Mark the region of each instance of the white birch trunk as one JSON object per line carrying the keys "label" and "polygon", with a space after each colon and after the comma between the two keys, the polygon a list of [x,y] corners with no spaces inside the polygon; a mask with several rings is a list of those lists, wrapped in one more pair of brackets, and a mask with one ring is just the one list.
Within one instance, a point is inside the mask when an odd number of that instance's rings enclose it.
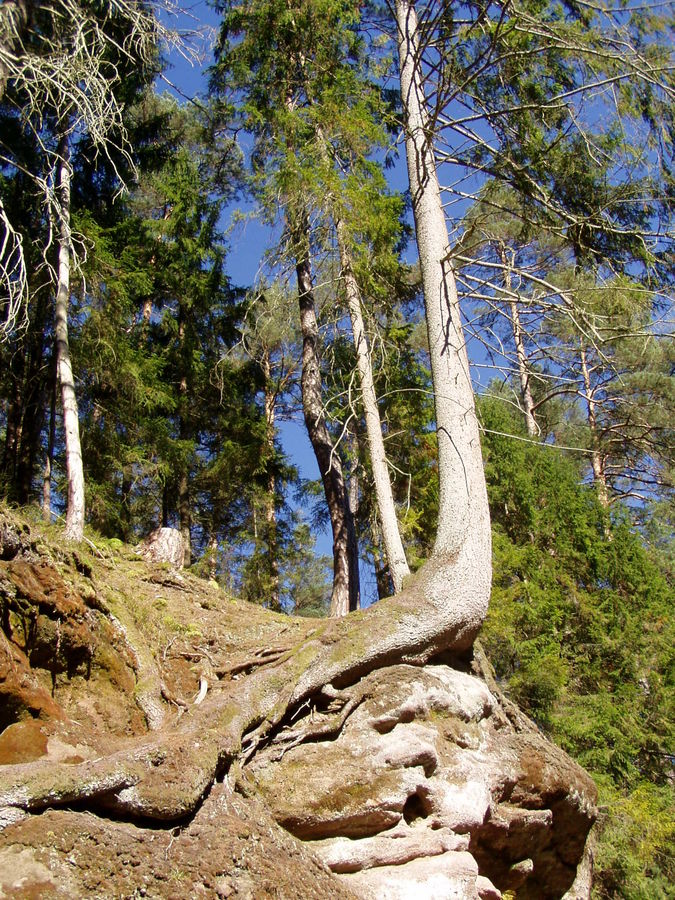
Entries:
{"label": "white birch trunk", "polygon": [[[401,89],[404,113],[407,161],[424,293],[437,426],[440,500],[438,529],[433,555],[440,563],[432,590],[437,601],[462,606],[467,628],[473,623],[477,631],[486,613],[491,581],[491,541],[489,513],[475,406],[454,275],[448,259],[448,235],[436,170],[420,66],[416,11],[410,0],[396,0]],[[463,596],[448,598],[447,590],[459,591]]]}
{"label": "white birch trunk", "polygon": [[513,335],[517,358],[520,385],[521,389],[521,397],[528,435],[535,438],[539,435],[539,430],[534,413],[534,404],[530,387],[530,373],[524,345],[522,329],[517,302],[511,299],[510,307]]}
{"label": "white birch trunk", "polygon": [[338,219],[336,225],[340,260],[350,315],[366,424],[367,436],[385,552],[395,592],[400,592],[405,577],[410,574],[400,534],[389,473],[372,370],[371,358],[363,319],[360,292],[352,268],[348,250],[344,223]]}
{"label": "white birch trunk", "polygon": [[68,137],[62,137],[59,146],[58,182],[59,204],[58,229],[59,233],[58,276],[55,310],[55,337],[58,379],[61,387],[67,482],[67,506],[65,535],[68,540],[81,541],[83,537],[85,506],[84,478],[77,403],[68,339],[68,306],[70,295],[70,243],[70,191],[71,173]]}

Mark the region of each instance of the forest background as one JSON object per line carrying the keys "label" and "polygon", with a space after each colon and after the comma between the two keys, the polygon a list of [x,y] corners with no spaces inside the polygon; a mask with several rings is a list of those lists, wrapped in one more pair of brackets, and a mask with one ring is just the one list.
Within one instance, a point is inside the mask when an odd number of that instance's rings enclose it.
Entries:
{"label": "forest background", "polygon": [[[134,542],[161,524],[181,529],[187,565],[245,599],[293,614],[326,615],[335,596],[339,564],[316,553],[316,535],[344,527],[348,607],[359,603],[358,575],[370,571],[379,598],[398,586],[379,492],[360,348],[366,350],[404,566],[414,571],[432,551],[439,501],[435,409],[410,199],[404,188],[401,107],[391,9],[323,0],[215,3],[215,57],[200,59],[200,23],[172,9],[125,2],[5,2],[0,17],[0,199],[3,335],[0,347],[1,486],[9,503],[39,503],[46,517],[61,517],[76,538],[86,522],[97,538]],[[480,421],[492,524],[494,578],[490,613],[481,640],[511,696],[598,780],[604,810],[596,857],[597,897],[671,897],[675,874],[673,858],[672,379],[672,17],[668,6],[527,3],[420,6],[425,101],[450,234],[448,260],[456,272]],[[340,482],[303,478],[283,439],[284,422],[308,417],[303,357],[310,342],[317,351],[314,449],[322,472],[320,444]],[[178,52],[203,69],[210,89],[188,98],[167,64]],[[248,259],[266,239],[249,284],[239,284],[233,248],[243,233]],[[302,278],[312,278],[313,333]]]}

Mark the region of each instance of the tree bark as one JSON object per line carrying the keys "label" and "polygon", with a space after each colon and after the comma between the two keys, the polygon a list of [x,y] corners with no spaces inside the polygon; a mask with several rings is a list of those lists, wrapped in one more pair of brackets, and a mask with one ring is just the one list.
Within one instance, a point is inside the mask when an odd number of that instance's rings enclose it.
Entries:
{"label": "tree bark", "polygon": [[[346,225],[340,213],[335,197],[331,197],[342,277],[344,284],[352,329],[366,428],[366,432],[385,551],[395,592],[401,589],[404,578],[410,573],[400,535],[395,505],[382,433],[382,427],[372,371],[371,357],[363,319],[361,294],[353,269]],[[315,131],[324,161],[329,167],[331,163],[326,140],[321,126],[315,125]]]}
{"label": "tree bark", "polygon": [[25,363],[25,348],[23,344],[10,356],[9,369],[10,395],[7,407],[5,438],[2,466],[3,480],[7,495],[13,499],[16,485],[16,480],[23,413],[24,396],[23,392]]}
{"label": "tree bark", "polygon": [[523,333],[517,301],[513,298],[511,273],[512,267],[508,260],[506,248],[503,243],[499,243],[499,251],[504,273],[504,284],[508,298],[514,343],[516,351],[518,369],[521,392],[521,401],[526,421],[527,432],[530,437],[537,437],[539,430],[534,413],[534,404],[530,387],[530,370],[524,344]]}
{"label": "tree bark", "polygon": [[304,418],[320,471],[330,515],[333,537],[334,576],[330,612],[333,617],[343,616],[359,607],[360,597],[358,562],[358,545],[340,458],[334,447],[326,426],[323,404],[319,354],[319,335],[314,298],[309,249],[308,221],[306,214],[301,214],[299,220],[291,224],[293,242],[295,248],[302,340],[302,371],[301,384]]}
{"label": "tree bark", "polygon": [[580,350],[580,357],[587,409],[587,418],[591,440],[591,459],[594,482],[599,501],[606,510],[609,506],[609,500],[604,458],[600,449],[597,420],[595,392],[592,386],[586,351],[582,343]]}
{"label": "tree bark", "polygon": [[[191,366],[190,357],[190,349],[186,345],[186,330],[183,307],[179,305],[178,321],[179,365],[182,370],[179,385],[179,421],[178,425],[180,442],[184,442],[192,439],[192,429],[188,420],[187,413],[189,400],[188,377]],[[183,566],[190,567],[192,560],[191,537],[192,515],[190,500],[189,467],[188,460],[181,456],[180,470],[177,479],[177,508],[184,551]]]}
{"label": "tree bark", "polygon": [[353,272],[344,222],[336,216],[336,228],[341,267],[351,322],[365,418],[367,436],[384,547],[395,592],[400,591],[405,577],[410,574],[400,534],[384,445],[381,422],[374,383],[370,353],[363,319],[360,290]]}
{"label": "tree bark", "polygon": [[433,556],[461,580],[455,586],[465,596],[452,598],[457,603],[466,602],[465,617],[474,622],[477,631],[486,613],[491,581],[491,539],[489,515],[477,420],[454,273],[448,259],[448,235],[436,170],[420,60],[417,17],[413,3],[408,0],[397,0],[395,10],[397,23],[401,89],[404,113],[406,151],[410,186],[423,284],[438,437],[439,501],[439,521]]}
{"label": "tree bark", "polygon": [[56,406],[57,394],[55,357],[51,379],[49,429],[48,440],[43,477],[42,506],[42,516],[45,521],[51,522],[51,491],[53,467],[53,461],[56,433]]}
{"label": "tree bark", "polygon": [[65,134],[59,142],[58,182],[59,208],[58,220],[59,240],[58,279],[55,310],[55,339],[58,377],[61,388],[67,481],[67,506],[65,535],[69,540],[81,541],[83,537],[85,510],[85,492],[82,455],[79,428],[78,410],[68,337],[68,306],[70,295],[71,236],[70,231],[70,189],[71,175],[69,141]]}
{"label": "tree bark", "polygon": [[266,451],[268,467],[264,515],[265,519],[266,539],[270,580],[270,589],[269,604],[271,609],[280,611],[280,584],[278,554],[278,544],[276,502],[276,479],[274,468],[275,446],[274,447],[275,431],[276,393],[273,388],[271,374],[271,363],[269,349],[264,347],[262,357],[262,367],[264,382],[264,406],[266,430]]}
{"label": "tree bark", "polygon": [[[180,525],[180,530],[183,541],[184,553],[184,566],[189,567],[192,561],[191,542],[191,529],[192,515],[190,502],[189,481],[187,468],[185,465],[182,469],[179,475],[177,488],[178,496],[178,510]],[[181,429],[181,440],[187,437]]]}

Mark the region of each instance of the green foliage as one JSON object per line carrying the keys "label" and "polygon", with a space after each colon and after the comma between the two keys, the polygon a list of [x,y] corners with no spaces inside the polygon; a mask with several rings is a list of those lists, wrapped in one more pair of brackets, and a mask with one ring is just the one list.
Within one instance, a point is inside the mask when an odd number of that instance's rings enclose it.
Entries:
{"label": "green foliage", "polygon": [[673,831],[665,810],[671,801],[674,741],[675,633],[671,610],[672,588],[638,536],[617,513],[610,528],[593,490],[580,482],[579,464],[551,446],[529,443],[501,400],[484,398],[479,407],[485,429],[484,452],[493,525],[494,579],[491,607],[482,637],[498,675],[516,701],[598,779],[607,815],[598,853],[598,897],[657,897],[672,875],[672,859],[667,858]]}
{"label": "green foliage", "polygon": [[618,791],[609,784],[600,784],[601,802],[605,804],[606,819],[603,824],[602,839],[597,849],[594,897],[601,898],[625,898],[629,900],[659,900],[674,896],[675,872],[675,820],[673,816],[673,795],[671,786],[658,786],[643,780],[638,787],[628,793]]}

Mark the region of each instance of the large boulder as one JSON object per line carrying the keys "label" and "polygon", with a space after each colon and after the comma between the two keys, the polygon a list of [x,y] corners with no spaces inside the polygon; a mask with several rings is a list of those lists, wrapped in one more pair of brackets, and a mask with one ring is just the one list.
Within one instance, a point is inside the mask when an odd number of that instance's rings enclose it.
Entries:
{"label": "large boulder", "polygon": [[561,898],[572,887],[595,814],[596,789],[590,777],[558,748],[551,744],[521,713],[510,717],[510,706],[492,692],[481,677],[444,665],[417,667],[398,665],[375,672],[342,693],[344,702],[359,701],[335,740],[311,740],[321,732],[322,712],[316,709],[252,761],[243,777],[284,827],[311,845],[322,860],[357,894],[364,897],[498,897],[509,889],[520,898]]}

